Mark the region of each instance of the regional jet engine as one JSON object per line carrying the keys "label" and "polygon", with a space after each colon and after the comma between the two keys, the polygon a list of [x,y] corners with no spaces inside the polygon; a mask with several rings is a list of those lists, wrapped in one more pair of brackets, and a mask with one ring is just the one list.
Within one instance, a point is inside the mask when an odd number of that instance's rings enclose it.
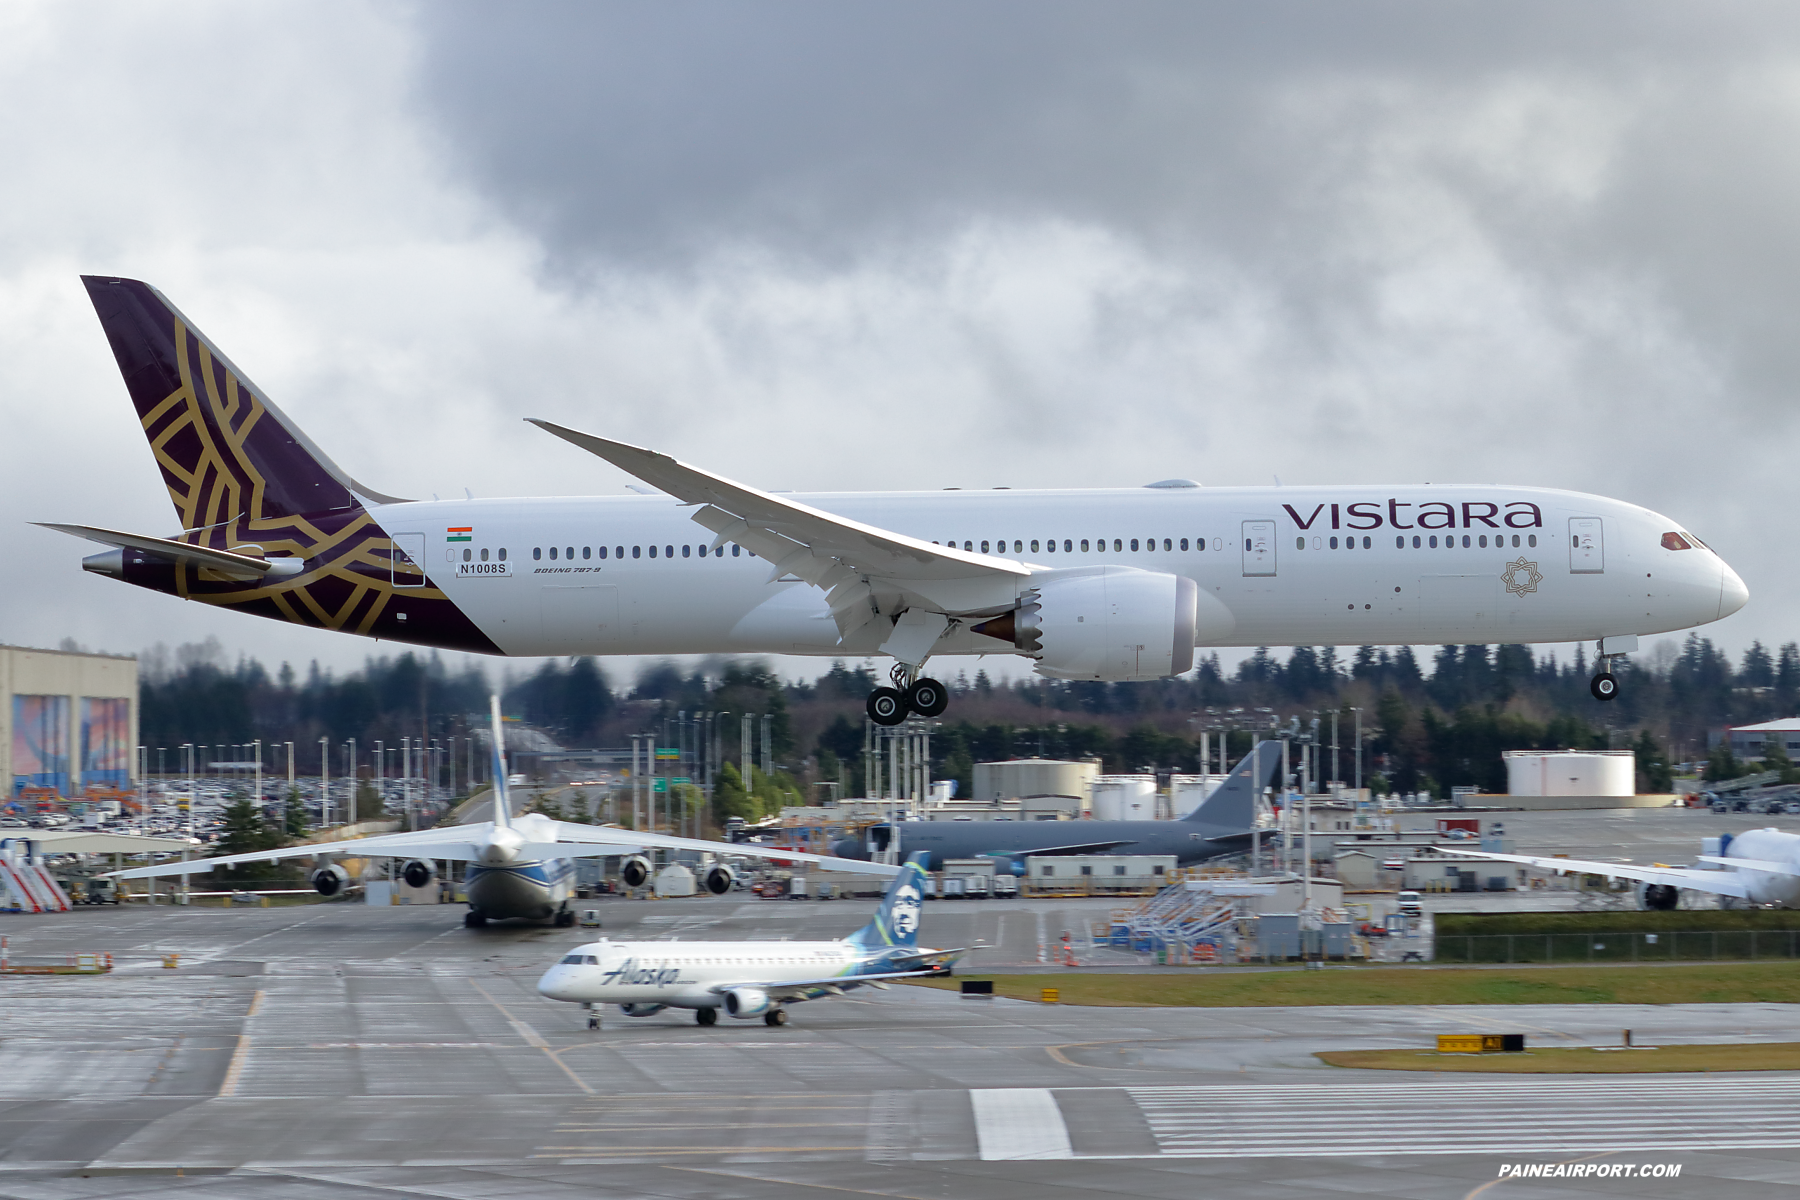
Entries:
{"label": "regional jet engine", "polygon": [[336,864],[330,864],[314,870],[309,878],[310,885],[321,895],[328,897],[335,896],[348,889],[351,885],[350,876],[344,868]]}
{"label": "regional jet engine", "polygon": [[628,1003],[619,1005],[622,1014],[629,1017],[646,1017],[664,1011],[667,1006],[663,1004],[651,1003]]}
{"label": "regional jet engine", "polygon": [[431,863],[417,859],[406,862],[401,871],[401,878],[409,887],[422,888],[429,886],[435,878],[435,871]]}
{"label": "regional jet engine", "polygon": [[722,864],[714,864],[706,869],[702,877],[702,884],[708,892],[714,895],[723,895],[729,892],[734,885],[737,877],[736,871],[729,866]]}
{"label": "regional jet engine", "polygon": [[1172,574],[1117,566],[1103,566],[1037,573],[1017,609],[971,627],[971,632],[1011,643],[1015,649],[1036,659],[1038,673],[1052,678],[1075,680],[1142,681],[1182,674],[1193,667],[1195,645],[1220,640],[1235,628],[1235,618],[1218,599],[1201,592],[1193,580]]}
{"label": "regional jet engine", "polygon": [[627,886],[634,888],[643,886],[649,879],[652,869],[652,863],[646,858],[640,855],[626,858],[620,865],[620,877]]}
{"label": "regional jet engine", "polygon": [[751,1018],[762,1015],[770,1009],[770,998],[765,990],[752,987],[735,987],[724,991],[724,1001],[727,1014],[735,1018]]}

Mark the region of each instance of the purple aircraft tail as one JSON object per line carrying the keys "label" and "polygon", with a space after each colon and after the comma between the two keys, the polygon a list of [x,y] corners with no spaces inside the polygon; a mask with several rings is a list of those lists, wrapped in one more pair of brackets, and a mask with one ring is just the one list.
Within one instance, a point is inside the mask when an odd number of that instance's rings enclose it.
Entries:
{"label": "purple aircraft tail", "polygon": [[335,465],[171,304],[150,285],[126,278],[82,277],[108,339],[184,530],[233,525],[247,541],[267,522],[360,509],[364,500],[382,504],[395,500],[361,486]]}

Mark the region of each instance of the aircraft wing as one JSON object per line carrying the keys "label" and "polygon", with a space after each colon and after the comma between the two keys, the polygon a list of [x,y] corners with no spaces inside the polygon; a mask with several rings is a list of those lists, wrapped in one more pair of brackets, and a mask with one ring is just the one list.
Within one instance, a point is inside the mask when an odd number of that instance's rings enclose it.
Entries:
{"label": "aircraft wing", "polygon": [[590,452],[697,509],[692,519],[717,535],[714,545],[733,540],[771,563],[771,581],[791,576],[825,591],[842,639],[883,615],[916,605],[947,614],[994,614],[1013,607],[1022,585],[1034,568],[1015,561],[968,552],[864,524],[744,485],[655,452],[530,418],[531,423]]}
{"label": "aircraft wing", "polygon": [[1700,861],[1716,863],[1746,870],[1794,876],[1800,875],[1800,868],[1792,863],[1782,863],[1769,860],[1748,859],[1703,855],[1699,857]]}
{"label": "aircraft wing", "polygon": [[837,976],[807,981],[786,981],[776,984],[748,980],[714,985],[709,990],[715,994],[721,994],[736,987],[753,987],[766,992],[772,997],[783,1000],[813,999],[826,995],[838,994],[865,985],[879,986],[894,980],[938,977],[944,975],[948,969],[948,964],[914,970],[850,976]]}
{"label": "aircraft wing", "polygon": [[607,826],[593,826],[561,821],[555,823],[558,839],[555,844],[538,844],[525,847],[526,851],[548,856],[579,857],[611,856],[647,849],[659,848],[802,862],[825,869],[889,876],[898,874],[901,867],[752,844],[727,843],[640,832]]}
{"label": "aircraft wing", "polygon": [[[1564,858],[1513,855],[1445,848],[1447,853],[1488,860],[1510,862],[1565,872],[1601,875],[1748,899],[1746,879],[1731,871],[1649,866]],[[1742,865],[1743,860],[1729,860]]]}
{"label": "aircraft wing", "polygon": [[255,863],[273,863],[294,858],[339,855],[350,857],[410,857],[467,861],[479,856],[479,846],[470,840],[471,826],[453,826],[411,833],[397,833],[331,842],[308,844],[223,856],[176,861],[106,873],[105,877],[132,879],[204,873],[216,867]]}
{"label": "aircraft wing", "polygon": [[1060,855],[1103,854],[1120,846],[1130,844],[1136,839],[1116,839],[1111,840],[1042,847],[1023,848],[1010,851],[983,851],[971,857],[1014,858],[1040,855],[1049,856]]}

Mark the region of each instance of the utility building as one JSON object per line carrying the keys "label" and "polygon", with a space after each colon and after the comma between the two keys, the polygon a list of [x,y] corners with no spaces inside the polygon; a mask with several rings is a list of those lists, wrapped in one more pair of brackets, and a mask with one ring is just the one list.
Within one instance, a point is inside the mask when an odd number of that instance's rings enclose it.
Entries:
{"label": "utility building", "polygon": [[22,796],[78,798],[90,788],[131,790],[135,779],[138,736],[138,663],[134,657],[0,646],[0,775],[8,789],[0,803],[17,802]]}

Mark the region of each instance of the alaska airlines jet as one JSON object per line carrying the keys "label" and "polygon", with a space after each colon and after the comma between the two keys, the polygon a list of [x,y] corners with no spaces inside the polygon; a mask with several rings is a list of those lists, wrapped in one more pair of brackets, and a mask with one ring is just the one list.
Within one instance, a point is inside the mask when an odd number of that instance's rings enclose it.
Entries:
{"label": "alaska airlines jet", "polygon": [[1679,522],[1634,504],[1570,491],[1495,485],[1208,488],[1176,478],[1138,488],[769,494],[657,453],[539,420],[535,425],[641,479],[646,495],[416,502],[373,491],[340,469],[154,288],[130,279],[83,277],[176,510],[178,529],[167,537],[78,525],[49,526],[114,548],[84,559],[84,569],[175,596],[289,622],[428,646],[514,656],[733,653],[887,656],[893,684],[869,695],[868,714],[882,725],[943,712],[948,693],[923,670],[936,656],[1018,654],[1054,680],[1140,681],[1188,672],[1199,646],[1597,642],[1596,698],[1616,696],[1612,661],[1636,648],[1637,637],[1710,623],[1742,608],[1748,592],[1736,573]]}
{"label": "alaska airlines jet", "polygon": [[[649,875],[649,861],[638,856],[646,849],[687,850],[806,862],[830,869],[893,875],[897,867],[838,859],[789,850],[727,844],[553,820],[542,814],[512,815],[498,695],[491,698],[493,821],[148,866],[110,873],[113,878],[131,879],[207,872],[218,866],[274,862],[299,857],[327,858],[344,857],[408,858],[399,875],[412,887],[425,887],[435,879],[434,861],[466,862],[466,927],[481,927],[490,919],[548,920],[559,926],[574,925],[574,912],[567,906],[574,893],[574,858],[628,856],[621,874],[634,886]],[[353,886],[346,870],[333,861],[314,869],[310,882],[321,895],[334,896]],[[731,889],[736,877],[732,867],[716,862],[702,872],[702,884],[719,895]]]}
{"label": "alaska airlines jet", "polygon": [[1800,908],[1800,836],[1767,827],[1706,841],[1717,844],[1718,853],[1698,855],[1698,861],[1713,864],[1711,869],[1652,864],[1647,866],[1599,861],[1454,850],[1448,852],[1486,860],[1517,863],[1555,871],[1599,875],[1641,883],[1640,898],[1646,908],[1664,910],[1677,908],[1682,889],[1697,891],[1756,904],[1787,908]]}
{"label": "alaska airlines jet", "polygon": [[786,1024],[785,1005],[841,993],[865,985],[885,987],[888,981],[946,974],[961,950],[928,950],[916,945],[927,855],[911,857],[890,885],[875,916],[864,928],[842,940],[822,942],[758,941],[724,942],[595,942],[578,947],[547,970],[538,983],[538,992],[551,999],[580,1003],[589,1012],[589,1029],[602,1027],[597,1005],[618,1004],[626,1016],[645,1017],[672,1007],[694,1009],[698,1025],[715,1025],[720,1008],[738,1020],[760,1017],[770,1026]]}
{"label": "alaska airlines jet", "polygon": [[1259,791],[1275,782],[1282,764],[1279,742],[1259,742],[1207,798],[1178,820],[1090,821],[928,820],[871,825],[860,838],[842,839],[831,848],[844,859],[923,852],[929,870],[940,870],[946,859],[991,858],[999,869],[1023,876],[1027,855],[1173,855],[1181,866],[1250,850]]}

